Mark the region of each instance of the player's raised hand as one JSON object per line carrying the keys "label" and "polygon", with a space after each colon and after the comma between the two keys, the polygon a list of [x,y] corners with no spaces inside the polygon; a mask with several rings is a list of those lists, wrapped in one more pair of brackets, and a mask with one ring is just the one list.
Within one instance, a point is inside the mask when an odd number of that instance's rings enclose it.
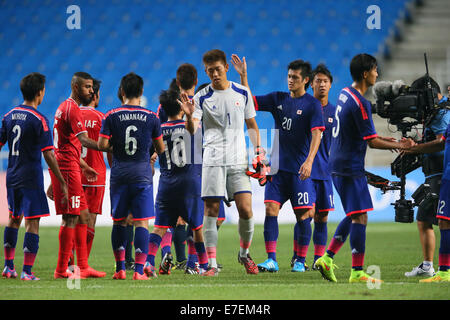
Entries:
{"label": "player's raised hand", "polygon": [[186,115],[187,116],[191,116],[193,113],[195,109],[195,105],[194,100],[189,98],[189,96],[185,93],[181,93],[180,98],[178,101],[179,105],[180,103],[181,108]]}
{"label": "player's raised hand", "polygon": [[82,172],[83,174],[89,182],[93,182],[97,181],[97,179],[98,173],[91,167],[87,166],[87,167],[82,169]]}
{"label": "player's raised hand", "polygon": [[231,58],[231,62],[238,73],[238,74],[242,76],[246,74],[247,72],[247,65],[245,57],[242,58],[242,61],[236,54],[232,54]]}
{"label": "player's raised hand", "polygon": [[409,149],[417,144],[413,139],[409,138],[402,138],[400,142],[401,146],[401,148],[399,149],[405,150]]}
{"label": "player's raised hand", "polygon": [[305,161],[300,168],[299,172],[301,181],[302,180],[305,180],[310,177],[312,169],[312,162],[308,161]]}

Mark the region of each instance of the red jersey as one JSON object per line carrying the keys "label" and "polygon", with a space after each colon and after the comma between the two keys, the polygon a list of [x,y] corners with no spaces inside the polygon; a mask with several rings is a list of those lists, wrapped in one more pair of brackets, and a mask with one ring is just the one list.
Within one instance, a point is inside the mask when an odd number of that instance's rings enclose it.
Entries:
{"label": "red jersey", "polygon": [[54,128],[53,129],[54,139],[55,155],[61,170],[75,170],[80,171],[81,144],[77,137],[80,134],[87,131],[85,127],[83,117],[80,109],[77,103],[71,98],[69,98],[60,104],[55,114]]}
{"label": "red jersey", "polygon": [[[106,176],[106,167],[103,155],[103,152],[83,147],[82,146],[82,151],[81,156],[86,163],[91,167],[99,174],[96,181],[92,182],[88,182],[84,175],[82,177],[82,182],[83,186],[105,186]],[[84,120],[84,124],[90,138],[95,141],[98,141],[99,135],[101,128],[102,121],[104,118],[104,114],[92,107],[80,107],[81,112]]]}

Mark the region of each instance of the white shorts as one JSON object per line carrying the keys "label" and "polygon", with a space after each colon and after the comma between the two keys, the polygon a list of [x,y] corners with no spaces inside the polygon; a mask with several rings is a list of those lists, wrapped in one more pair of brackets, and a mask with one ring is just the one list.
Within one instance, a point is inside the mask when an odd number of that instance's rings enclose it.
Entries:
{"label": "white shorts", "polygon": [[234,195],[237,193],[251,193],[251,186],[250,177],[246,175],[247,165],[238,165],[234,166],[202,166],[202,178],[201,195],[202,199],[209,198],[217,198],[230,200],[234,199]]}

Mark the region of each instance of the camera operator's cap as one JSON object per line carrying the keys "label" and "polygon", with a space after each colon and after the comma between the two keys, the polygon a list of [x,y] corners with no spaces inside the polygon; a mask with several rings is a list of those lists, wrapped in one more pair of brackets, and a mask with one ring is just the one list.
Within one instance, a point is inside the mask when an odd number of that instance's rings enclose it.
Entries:
{"label": "camera operator's cap", "polygon": [[[421,77],[413,81],[413,82],[410,87],[411,89],[416,90],[426,88],[427,84],[427,76],[425,75]],[[438,83],[431,77],[429,77],[432,88],[438,89],[436,90],[438,91],[436,92],[441,93],[440,87]]]}

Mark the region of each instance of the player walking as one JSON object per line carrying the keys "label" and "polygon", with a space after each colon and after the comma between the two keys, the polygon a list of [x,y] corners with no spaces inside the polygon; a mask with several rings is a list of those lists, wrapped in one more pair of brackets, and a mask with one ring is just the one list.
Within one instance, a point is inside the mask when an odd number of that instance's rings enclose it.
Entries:
{"label": "player walking", "polygon": [[227,75],[229,68],[225,53],[217,49],[206,52],[202,57],[206,72],[212,83],[197,93],[191,101],[186,94],[182,95],[182,108],[187,118],[186,126],[190,133],[194,134],[198,128],[201,120],[204,133],[204,150],[202,168],[202,189],[201,196],[204,201],[205,229],[204,234],[210,269],[203,275],[210,276],[218,275],[216,253],[218,234],[217,225],[220,203],[225,197],[235,200],[239,216],[238,228],[240,237],[240,248],[238,256],[238,261],[245,266],[246,272],[250,274],[258,274],[258,269],[248,253],[254,230],[254,223],[251,202],[251,186],[249,178],[245,173],[248,165],[244,129],[244,122],[247,126],[250,139],[255,149],[259,150],[260,140],[259,131],[255,118],[256,114],[249,90],[243,86],[228,80]]}
{"label": "player walking", "polygon": [[337,282],[334,272],[333,257],[339,251],[348,235],[350,235],[350,244],[352,251],[352,269],[349,282],[381,282],[383,281],[368,276],[363,270],[365,251],[367,216],[367,212],[373,210],[372,202],[368,188],[364,167],[364,160],[368,143],[371,148],[382,149],[407,149],[415,143],[410,139],[406,139],[399,142],[392,138],[384,138],[377,135],[372,119],[371,104],[363,96],[369,87],[375,84],[378,75],[376,59],[369,54],[358,54],[350,62],[350,72],[354,81],[352,85],[341,90],[335,114],[335,123],[332,130],[332,140],[329,160],[333,183],[341,199],[346,216],[338,226],[325,255],[317,260],[315,264],[321,272],[322,276],[329,281]]}
{"label": "player walking", "polygon": [[39,280],[31,270],[34,264],[39,246],[39,223],[41,217],[49,216],[49,209],[44,189],[41,161],[41,151],[48,165],[61,185],[61,200],[63,204],[67,202],[67,187],[53,152],[53,142],[47,118],[38,111],[37,107],[42,103],[45,93],[45,76],[38,73],[31,73],[23,78],[20,83],[20,87],[24,100],[22,104],[14,108],[3,117],[0,135],[0,150],[7,142],[9,147],[9,154],[6,181],[8,206],[10,215],[8,223],[4,231],[4,242],[5,264],[2,276],[8,278],[17,278],[17,273],[14,266],[15,249],[17,241],[18,231],[23,217],[25,217],[25,233],[23,246],[24,254],[23,270],[20,279],[25,280]]}
{"label": "player walking", "polygon": [[134,244],[135,248],[135,269],[133,280],[148,280],[143,270],[149,247],[148,220],[153,217],[153,184],[152,167],[150,162],[152,141],[158,154],[164,151],[164,146],[162,139],[160,124],[156,114],[140,106],[140,101],[143,91],[143,79],[135,73],[129,73],[122,78],[120,88],[124,103],[121,107],[110,110],[103,121],[98,143],[100,150],[107,151],[112,147],[113,155],[110,182],[110,194],[113,223],[111,238],[116,264],[116,271],[112,279],[126,279],[125,264],[125,251],[127,239],[126,230],[128,212],[132,212],[135,228]]}

